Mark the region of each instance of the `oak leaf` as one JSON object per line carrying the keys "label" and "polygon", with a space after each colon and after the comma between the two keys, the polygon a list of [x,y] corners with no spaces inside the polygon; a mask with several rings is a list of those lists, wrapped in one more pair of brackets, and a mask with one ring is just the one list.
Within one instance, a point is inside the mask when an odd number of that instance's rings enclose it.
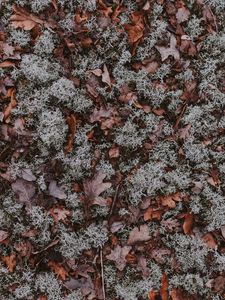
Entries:
{"label": "oak leaf", "polygon": [[130,24],[125,24],[124,27],[128,34],[128,38],[129,42],[131,45],[139,41],[142,37],[144,33],[144,25],[143,14],[139,12],[133,12],[131,18],[132,16],[132,25]]}
{"label": "oak leaf", "polygon": [[125,268],[126,264],[126,257],[129,252],[130,251],[132,247],[130,246],[126,246],[122,247],[119,245],[117,245],[114,250],[111,250],[111,253],[105,257],[108,259],[115,262],[116,267],[121,271]]}

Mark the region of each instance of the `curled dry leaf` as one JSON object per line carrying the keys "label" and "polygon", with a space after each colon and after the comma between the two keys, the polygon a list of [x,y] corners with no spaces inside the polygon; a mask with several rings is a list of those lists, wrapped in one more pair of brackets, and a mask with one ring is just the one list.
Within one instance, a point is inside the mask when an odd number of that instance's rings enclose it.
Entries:
{"label": "curled dry leaf", "polygon": [[149,230],[147,225],[143,224],[145,225],[141,225],[140,228],[136,227],[131,231],[127,242],[128,245],[132,245],[139,242],[143,242],[147,241],[151,238],[149,234]]}
{"label": "curled dry leaf", "polygon": [[69,128],[69,133],[67,141],[67,144],[65,148],[65,153],[70,153],[73,149],[73,145],[74,139],[76,132],[76,126],[77,122],[76,118],[74,114],[70,114],[72,115],[68,116],[66,120]]}
{"label": "curled dry leaf", "polygon": [[131,16],[133,24],[125,24],[124,27],[128,34],[128,39],[130,44],[132,45],[137,42],[141,39],[144,33],[144,25],[143,14],[140,12],[133,12]]}
{"label": "curled dry leaf", "polygon": [[185,214],[184,218],[185,218],[183,225],[183,229],[185,234],[189,234],[193,231],[192,230],[194,219],[194,217],[192,213],[187,213],[189,214]]}
{"label": "curled dry leaf", "polygon": [[110,86],[111,88],[111,81],[109,73],[106,65],[104,64],[103,68],[102,77],[102,82],[103,82]]}
{"label": "curled dry leaf", "polygon": [[206,244],[209,248],[214,249],[217,247],[217,244],[212,234],[210,233],[205,234],[202,238],[203,242],[206,243]]}
{"label": "curled dry leaf", "polygon": [[0,242],[4,241],[7,237],[8,238],[9,235],[8,232],[4,231],[5,230],[0,230]]}
{"label": "curled dry leaf", "polygon": [[23,179],[17,179],[16,181],[12,183],[12,189],[18,197],[18,201],[27,205],[30,206],[30,201],[34,195],[35,193],[35,188],[34,184]]}
{"label": "curled dry leaf", "polygon": [[167,276],[168,275],[164,274],[163,273],[161,282],[160,295],[162,300],[167,300],[169,299],[168,290],[169,285]]}
{"label": "curled dry leaf", "polygon": [[160,196],[159,198],[163,206],[168,206],[170,208],[175,208],[176,206],[176,202],[182,201],[181,194],[178,192],[173,194],[165,196]]}
{"label": "curled dry leaf", "polygon": [[90,201],[92,205],[93,204],[98,204],[102,206],[106,206],[108,203],[109,202],[101,197],[100,198],[100,194],[104,192],[106,190],[111,187],[111,183],[107,182],[106,183],[104,182],[103,181],[106,176],[102,171],[98,171],[94,177],[94,178],[90,180],[86,180],[83,185],[84,187],[84,191],[86,199]]}
{"label": "curled dry leaf", "polygon": [[61,200],[66,198],[66,194],[65,193],[61,188],[57,186],[57,182],[53,180],[52,180],[49,185],[49,195],[50,195],[58,199],[62,199]]}
{"label": "curled dry leaf", "polygon": [[111,250],[111,253],[105,257],[108,259],[115,262],[116,267],[121,271],[125,268],[126,264],[126,257],[129,252],[130,251],[132,247],[130,246],[126,246],[122,247],[119,245],[117,245],[114,250]]}
{"label": "curled dry leaf", "polygon": [[161,56],[162,61],[165,61],[169,56],[173,56],[175,60],[179,60],[180,58],[180,54],[176,47],[176,42],[177,44],[176,38],[175,36],[171,34],[170,37],[170,46],[168,47],[160,46],[156,46],[156,48],[159,52]]}

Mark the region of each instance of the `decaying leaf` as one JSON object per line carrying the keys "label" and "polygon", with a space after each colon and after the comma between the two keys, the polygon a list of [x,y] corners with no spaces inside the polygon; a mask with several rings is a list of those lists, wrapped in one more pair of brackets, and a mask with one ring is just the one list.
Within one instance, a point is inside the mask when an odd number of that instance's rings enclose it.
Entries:
{"label": "decaying leaf", "polygon": [[67,144],[65,148],[65,153],[70,153],[73,149],[74,139],[76,132],[76,128],[77,122],[76,118],[74,114],[71,114],[71,115],[67,117],[67,122],[69,129],[69,133],[67,141]]}
{"label": "decaying leaf", "polygon": [[117,245],[114,250],[111,250],[111,253],[105,257],[108,259],[115,262],[116,267],[121,271],[125,268],[126,264],[126,257],[129,252],[130,251],[132,247],[130,246],[126,246],[122,247],[119,245]]}
{"label": "decaying leaf", "polygon": [[159,52],[161,56],[162,61],[165,61],[169,56],[173,56],[175,60],[179,60],[180,58],[180,54],[176,47],[176,42],[177,44],[176,38],[175,36],[171,34],[170,37],[170,46],[168,47],[160,46],[156,46],[156,48]]}
{"label": "decaying leaf", "polygon": [[187,8],[183,6],[184,7],[179,8],[176,14],[176,16],[178,23],[181,23],[187,21],[190,15],[190,12],[188,8],[187,10]]}
{"label": "decaying leaf", "polygon": [[7,231],[1,230],[0,231],[0,242],[1,242],[8,238],[9,235]]}
{"label": "decaying leaf", "polygon": [[84,191],[86,199],[90,201],[93,204],[97,204],[103,206],[107,205],[107,201],[101,197],[100,198],[100,194],[104,192],[107,189],[111,187],[111,183],[107,182],[106,183],[104,182],[103,181],[106,176],[102,171],[98,171],[94,177],[94,178],[90,180],[86,180],[83,185],[84,187]]}
{"label": "decaying leaf", "polygon": [[68,273],[64,267],[58,263],[57,263],[53,261],[49,261],[48,264],[48,266],[52,269],[54,273],[56,273],[57,276],[63,280],[66,280],[66,278],[68,275]]}
{"label": "decaying leaf", "polygon": [[176,206],[176,202],[182,201],[181,195],[178,191],[177,193],[171,194],[172,195],[160,196],[159,198],[163,206],[168,206],[170,208],[175,208]]}
{"label": "decaying leaf", "polygon": [[67,217],[71,215],[71,212],[68,210],[62,207],[61,208],[59,207],[55,207],[57,208],[52,208],[50,209],[50,213],[52,216],[55,222],[58,223],[60,221],[64,221],[68,218]]}
{"label": "decaying leaf", "polygon": [[136,227],[131,231],[127,242],[128,245],[132,245],[139,242],[143,242],[147,241],[151,238],[149,234],[149,230],[148,226],[144,224],[145,225],[141,225],[140,228]]}
{"label": "decaying leaf", "polygon": [[47,22],[39,18],[33,14],[26,11],[24,8],[14,5],[13,8],[14,13],[11,17],[10,19],[13,27],[16,28],[21,28],[25,30],[30,30],[34,28],[37,24],[42,25],[46,27],[50,27],[50,24]]}
{"label": "decaying leaf", "polygon": [[194,220],[194,217],[192,213],[187,213],[189,214],[185,214],[184,218],[185,218],[183,225],[183,229],[185,234],[189,234],[191,233]]}
{"label": "decaying leaf", "polygon": [[11,254],[7,256],[3,256],[2,259],[3,263],[4,261],[9,271],[10,272],[12,273],[13,272],[16,265],[16,255],[15,253],[11,253]]}
{"label": "decaying leaf", "polygon": [[111,88],[111,81],[109,73],[106,65],[104,64],[103,68],[102,77],[102,82],[103,82],[110,86]]}
{"label": "decaying leaf", "polygon": [[128,34],[128,39],[130,44],[133,44],[139,41],[142,37],[144,33],[144,25],[143,14],[140,12],[134,12],[131,17],[132,19],[132,25],[130,24],[125,24],[124,27],[126,30]]}
{"label": "decaying leaf", "polygon": [[23,179],[17,179],[16,181],[12,183],[12,189],[18,197],[18,201],[27,205],[30,206],[30,201],[35,194],[35,188],[34,184]]}
{"label": "decaying leaf", "polygon": [[165,273],[162,275],[161,286],[160,291],[160,295],[162,300],[167,300],[169,299],[168,290],[168,285],[169,287],[167,275]]}
{"label": "decaying leaf", "polygon": [[58,199],[64,199],[66,198],[66,194],[65,193],[61,188],[57,186],[57,182],[53,180],[52,180],[49,185],[49,195],[50,195]]}

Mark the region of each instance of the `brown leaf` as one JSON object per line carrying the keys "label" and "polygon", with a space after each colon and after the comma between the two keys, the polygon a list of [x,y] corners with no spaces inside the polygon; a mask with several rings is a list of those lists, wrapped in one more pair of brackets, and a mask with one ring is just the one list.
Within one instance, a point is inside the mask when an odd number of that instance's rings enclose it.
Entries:
{"label": "brown leaf", "polygon": [[54,273],[56,273],[57,276],[63,280],[66,280],[66,278],[68,275],[68,273],[63,266],[53,261],[49,261],[48,264],[48,266],[52,269]]}
{"label": "brown leaf", "polygon": [[69,127],[69,133],[66,147],[65,148],[65,153],[70,153],[73,149],[74,139],[76,132],[76,126],[77,122],[76,118],[74,114],[71,114],[71,115],[67,117],[67,123]]}
{"label": "brown leaf", "polygon": [[49,191],[49,195],[50,195],[58,199],[62,199],[61,200],[66,198],[66,194],[65,193],[61,188],[57,186],[57,182],[53,180],[52,180],[49,185],[48,189]]}
{"label": "brown leaf", "polygon": [[106,83],[107,84],[111,87],[111,81],[109,73],[107,68],[105,64],[104,64],[103,68],[102,77],[102,82]]}
{"label": "brown leaf", "polygon": [[68,218],[67,217],[71,215],[71,212],[68,210],[62,207],[60,208],[61,207],[56,208],[58,207],[54,208],[51,208],[49,212],[52,216],[55,222],[58,223],[58,221],[64,221]]}
{"label": "brown leaf", "polygon": [[17,103],[15,96],[15,89],[13,88],[9,90],[10,102],[6,108],[4,112],[4,120],[7,121],[11,113],[12,109],[16,107]]}
{"label": "brown leaf", "polygon": [[145,221],[152,220],[161,220],[161,218],[163,211],[160,209],[155,209],[151,207],[150,207],[145,211],[144,215],[144,219]]}
{"label": "brown leaf", "polygon": [[23,179],[17,179],[16,181],[12,183],[12,189],[19,198],[19,200],[18,201],[27,205],[30,206],[30,201],[34,195],[35,193],[35,188],[34,184]]}
{"label": "brown leaf", "polygon": [[13,14],[10,18],[13,27],[16,28],[21,28],[25,30],[30,30],[32,29],[38,24],[42,25],[46,27],[50,27],[50,24],[47,22],[35,16],[35,15],[28,12],[23,8],[15,5],[13,5],[13,10],[15,14]]}
{"label": "brown leaf", "polygon": [[154,290],[151,290],[148,294],[148,299],[151,300],[156,300],[157,294]]}
{"label": "brown leaf", "polygon": [[112,146],[114,147],[110,148],[109,153],[109,157],[111,158],[115,158],[119,157],[119,147],[115,146]]}
{"label": "brown leaf", "polygon": [[125,268],[126,264],[126,257],[129,252],[132,248],[131,246],[126,246],[122,247],[119,245],[117,245],[113,251],[112,249],[110,254],[105,257],[108,259],[114,261],[117,268],[121,271]]}
{"label": "brown leaf", "polygon": [[0,68],[6,68],[11,67],[15,65],[15,63],[8,60],[6,60],[0,63]]}
{"label": "brown leaf", "polygon": [[187,10],[187,8],[183,6],[184,7],[179,8],[176,14],[176,17],[179,24],[183,22],[187,21],[190,15],[190,12],[188,8]]}
{"label": "brown leaf", "polygon": [[90,122],[92,123],[101,121],[102,119],[109,118],[116,114],[116,111],[114,109],[110,108],[106,108],[100,107],[100,109],[95,108],[93,112],[90,116]]}
{"label": "brown leaf", "polygon": [[167,274],[163,274],[162,278],[161,283],[162,284],[160,290],[160,295],[162,300],[168,300],[169,297],[168,292],[168,288],[169,284],[168,283],[168,279],[166,275]]}
{"label": "brown leaf", "polygon": [[181,196],[179,192],[176,193],[170,195],[162,196],[159,197],[159,199],[160,199],[163,206],[168,206],[170,208],[175,208],[176,206],[176,202],[182,201]]}
{"label": "brown leaf", "polygon": [[136,227],[131,231],[127,242],[128,245],[132,245],[139,242],[143,242],[147,241],[151,238],[149,234],[149,230],[147,225],[143,224],[145,225],[141,225],[140,228]]}
{"label": "brown leaf", "polygon": [[8,232],[4,231],[5,230],[0,230],[0,242],[4,241],[9,235]]}
{"label": "brown leaf", "polygon": [[11,272],[13,272],[16,265],[16,257],[15,253],[11,253],[11,254],[7,256],[3,256],[2,258],[3,262],[5,262],[6,265],[9,270],[9,272],[13,273]]}
{"label": "brown leaf", "polygon": [[179,60],[180,58],[180,54],[176,47],[176,42],[177,44],[176,38],[175,36],[171,34],[170,37],[170,46],[168,47],[160,46],[156,46],[156,48],[159,52],[161,56],[162,61],[165,61],[169,56],[173,56],[175,60]]}
{"label": "brown leaf", "polygon": [[212,234],[210,233],[205,234],[202,238],[202,239],[206,244],[209,248],[214,249],[217,247],[217,244]]}
{"label": "brown leaf", "polygon": [[32,169],[24,169],[21,171],[21,175],[24,180],[29,181],[35,181],[36,179],[36,178],[33,174],[31,170]]}
{"label": "brown leaf", "polygon": [[185,218],[183,225],[183,229],[185,234],[189,234],[191,233],[194,220],[194,217],[192,213],[187,213],[189,214],[185,214],[184,218]]}
{"label": "brown leaf", "polygon": [[103,199],[100,195],[102,193],[106,190],[111,187],[111,183],[108,182],[104,183],[103,181],[106,176],[102,171],[97,171],[99,172],[95,174],[94,178],[90,180],[86,180],[83,185],[84,189],[85,196],[87,200],[88,200],[93,204],[101,203]]}
{"label": "brown leaf", "polygon": [[137,42],[141,39],[144,33],[144,25],[143,14],[140,12],[133,12],[131,16],[133,25],[129,24],[125,24],[124,27],[127,30],[128,34],[128,39],[130,44],[132,45]]}

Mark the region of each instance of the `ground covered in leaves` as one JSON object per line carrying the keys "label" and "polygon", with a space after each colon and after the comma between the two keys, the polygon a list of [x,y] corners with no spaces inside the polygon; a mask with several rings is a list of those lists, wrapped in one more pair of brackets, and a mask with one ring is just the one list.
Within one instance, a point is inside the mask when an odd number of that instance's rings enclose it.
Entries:
{"label": "ground covered in leaves", "polygon": [[0,6],[0,300],[47,300],[99,300],[220,300],[225,298],[225,79],[225,0],[2,0]]}

